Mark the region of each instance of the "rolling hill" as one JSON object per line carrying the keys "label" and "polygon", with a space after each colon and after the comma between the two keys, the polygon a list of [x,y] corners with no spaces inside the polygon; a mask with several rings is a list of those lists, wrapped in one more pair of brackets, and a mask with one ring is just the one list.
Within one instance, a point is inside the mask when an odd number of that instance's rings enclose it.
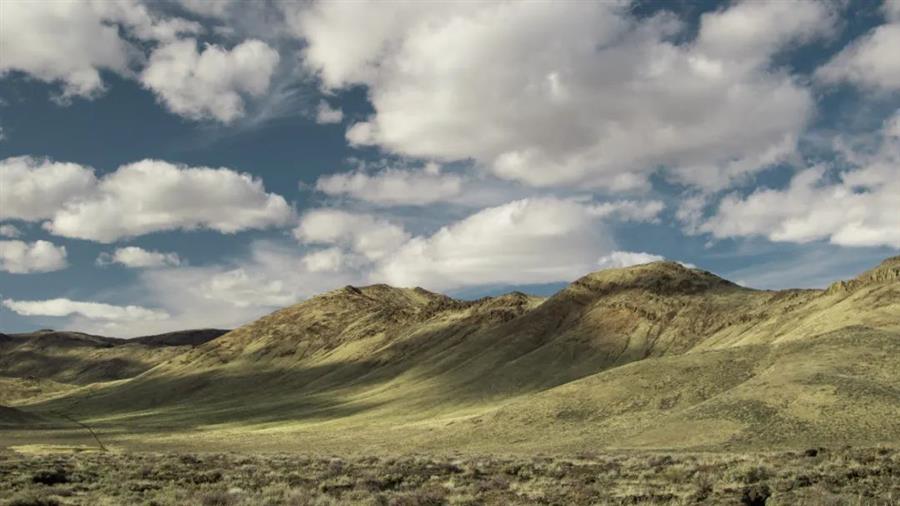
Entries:
{"label": "rolling hill", "polygon": [[168,359],[178,355],[190,348],[221,336],[228,331],[213,329],[191,330],[137,338],[128,340],[93,335],[76,332],[57,331],[48,329],[26,334],[4,334],[4,339],[0,339],[0,372],[2,376],[46,380],[79,385],[130,378],[139,374]]}
{"label": "rolling hill", "polygon": [[[419,288],[345,287],[309,299],[210,340],[191,341],[195,346],[160,346],[154,341],[122,344],[91,336],[73,335],[71,339],[93,345],[52,345],[57,352],[41,354],[38,343],[16,348],[34,363],[32,377],[81,387],[9,403],[22,413],[47,417],[60,412],[91,424],[117,445],[146,448],[177,446],[270,449],[302,448],[320,451],[457,451],[498,452],[576,450],[591,446],[612,448],[769,448],[829,444],[896,444],[900,436],[900,258],[896,256],[860,276],[822,290],[761,291],[744,288],[707,272],[667,261],[588,274],[547,299],[516,293],[465,302]],[[0,431],[0,442],[78,436],[60,425],[58,432]],[[29,367],[17,361],[0,359],[0,375],[21,376]]]}

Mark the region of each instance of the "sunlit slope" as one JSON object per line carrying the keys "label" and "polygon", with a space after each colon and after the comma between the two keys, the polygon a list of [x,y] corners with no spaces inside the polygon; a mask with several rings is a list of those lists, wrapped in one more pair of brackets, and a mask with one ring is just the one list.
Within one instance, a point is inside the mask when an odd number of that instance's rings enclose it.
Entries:
{"label": "sunlit slope", "polygon": [[609,446],[691,447],[696,446],[775,447],[842,443],[868,445],[900,442],[900,339],[897,334],[860,327],[852,327],[810,339],[774,345],[756,345],[696,352],[639,361],[516,400],[469,422],[487,437],[510,441],[554,433],[554,444],[576,448],[578,444],[593,443]]}
{"label": "sunlit slope", "polygon": [[835,283],[825,290],[788,290],[777,292],[769,292],[769,297],[756,300],[756,304],[747,307],[736,317],[742,321],[725,329],[705,341],[701,347],[724,347],[748,344],[783,342],[813,337],[850,326],[865,326],[900,334],[900,257],[892,257],[854,279]]}
{"label": "sunlit slope", "polygon": [[474,301],[459,301],[421,289],[401,289],[380,285],[342,288],[276,312],[219,338],[161,361],[157,366],[129,380],[95,386],[26,406],[33,413],[64,411],[114,431],[140,430],[145,435],[164,430],[169,441],[187,428],[220,443],[234,437],[285,438],[295,444],[348,448],[356,444],[418,448],[573,448],[585,442],[608,446],[773,446],[847,441],[870,443],[898,441],[900,309],[900,259],[894,258],[853,280],[822,290],[761,291],[744,288],[710,274],[666,261],[587,275],[546,300],[517,293]]}

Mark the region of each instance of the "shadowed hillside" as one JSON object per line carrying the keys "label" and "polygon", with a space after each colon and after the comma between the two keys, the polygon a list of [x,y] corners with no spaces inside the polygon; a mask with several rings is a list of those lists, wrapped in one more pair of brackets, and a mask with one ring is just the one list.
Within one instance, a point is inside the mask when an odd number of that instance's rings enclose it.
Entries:
{"label": "shadowed hillside", "polygon": [[[52,367],[37,343],[17,347],[20,358],[32,352],[32,367],[0,358],[2,375],[20,376],[30,369],[37,380],[86,385],[98,380],[125,379],[31,398],[24,393],[14,405],[24,412],[43,414],[63,412],[93,424],[124,446],[192,445],[283,449],[284,445],[319,449],[385,451],[466,449],[484,451],[576,450],[582,446],[667,448],[784,447],[824,444],[876,444],[900,441],[900,359],[900,257],[895,257],[854,279],[820,290],[759,291],[741,287],[707,272],[667,261],[588,274],[546,300],[518,293],[464,302],[419,288],[343,287],[281,310],[214,339],[189,347],[147,346],[170,338],[120,344],[78,334],[71,341],[94,344],[53,348],[87,350],[53,355],[54,359],[74,361],[65,367]],[[22,443],[29,435],[7,430],[5,437]]]}
{"label": "shadowed hillside", "polygon": [[163,362],[183,353],[192,347],[209,341],[224,334],[226,330],[203,329],[176,332],[127,340],[73,332],[46,330],[23,334],[0,334],[0,404],[23,399],[34,399],[95,383],[127,379],[138,375]]}

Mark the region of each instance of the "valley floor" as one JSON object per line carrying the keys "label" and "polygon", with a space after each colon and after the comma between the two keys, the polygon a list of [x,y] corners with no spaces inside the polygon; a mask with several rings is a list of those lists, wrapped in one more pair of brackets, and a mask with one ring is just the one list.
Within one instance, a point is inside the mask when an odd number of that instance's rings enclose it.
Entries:
{"label": "valley floor", "polygon": [[168,505],[194,504],[203,505],[457,505],[556,504],[560,505],[627,504],[694,504],[887,505],[900,504],[900,451],[888,448],[811,449],[797,452],[747,453],[585,452],[568,457],[535,455],[531,457],[424,456],[339,458],[331,456],[123,452],[79,451],[32,447],[29,451],[0,450],[0,505],[114,505],[127,504]]}

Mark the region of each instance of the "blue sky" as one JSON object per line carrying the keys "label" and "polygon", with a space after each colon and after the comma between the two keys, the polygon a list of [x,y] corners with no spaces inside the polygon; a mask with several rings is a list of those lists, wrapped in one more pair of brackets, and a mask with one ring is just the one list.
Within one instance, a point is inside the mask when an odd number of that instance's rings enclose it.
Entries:
{"label": "blue sky", "polygon": [[517,289],[546,295],[589,271],[665,258],[688,263],[756,288],[821,287],[869,268],[900,247],[900,2],[509,2],[499,3],[239,2],[211,0],[46,2],[14,0],[0,6],[0,332],[63,327],[123,337],[191,327],[232,327],[315,294],[348,284],[386,283],[427,288],[467,299]]}

